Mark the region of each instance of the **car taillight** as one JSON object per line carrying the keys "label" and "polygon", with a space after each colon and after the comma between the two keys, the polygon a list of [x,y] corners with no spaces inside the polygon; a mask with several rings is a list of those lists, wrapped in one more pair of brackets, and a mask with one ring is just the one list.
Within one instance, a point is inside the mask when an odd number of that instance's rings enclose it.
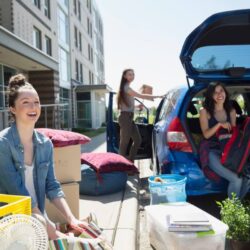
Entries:
{"label": "car taillight", "polygon": [[171,150],[181,151],[186,152],[192,152],[192,148],[187,138],[181,123],[178,117],[177,117],[173,119],[169,126],[167,130],[167,144]]}

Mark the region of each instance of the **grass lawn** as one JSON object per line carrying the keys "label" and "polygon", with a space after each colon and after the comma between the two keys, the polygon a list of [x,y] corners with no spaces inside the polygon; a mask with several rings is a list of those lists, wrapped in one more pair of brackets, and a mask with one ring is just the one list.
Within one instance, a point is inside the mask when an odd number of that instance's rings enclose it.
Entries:
{"label": "grass lawn", "polygon": [[91,138],[96,136],[102,133],[106,132],[106,127],[102,127],[98,129],[92,129],[78,128],[74,128],[73,131],[76,132],[80,133],[87,136]]}

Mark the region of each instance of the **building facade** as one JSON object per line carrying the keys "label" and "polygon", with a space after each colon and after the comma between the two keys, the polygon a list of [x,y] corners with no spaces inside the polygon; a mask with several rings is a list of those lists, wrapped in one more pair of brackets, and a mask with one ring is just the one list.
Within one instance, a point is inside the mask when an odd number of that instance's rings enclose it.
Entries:
{"label": "building facade", "polygon": [[[90,0],[72,0],[70,3],[70,27],[71,49],[71,65],[72,69],[71,73],[72,93],[73,107],[72,111],[73,115],[74,127],[80,127],[99,128],[106,120],[106,114],[105,105],[106,107],[105,94],[111,89],[105,84],[103,44],[103,26],[100,14],[94,1]],[[95,23],[95,20],[98,20],[98,27]],[[98,37],[98,46],[96,43],[96,37]],[[96,28],[101,26],[101,28],[97,30]],[[102,66],[95,67],[101,64]]]}
{"label": "building facade", "polygon": [[[38,91],[42,105],[42,112],[38,126],[44,126],[56,128],[64,128],[83,127],[98,128],[105,120],[105,110],[98,113],[100,108],[95,108],[98,100],[98,104],[105,99],[105,94],[109,89],[104,83],[104,66],[102,72],[95,65],[95,58],[97,57],[104,63],[104,55],[98,55],[94,41],[94,30],[93,26],[96,8],[91,0],[0,0],[0,86],[1,90],[0,99],[0,117],[1,121],[0,129],[7,126],[8,120],[6,109],[7,102],[5,97],[6,89],[10,76],[17,73],[23,73]],[[100,38],[103,47],[103,35]],[[98,11],[99,21],[102,22]]]}

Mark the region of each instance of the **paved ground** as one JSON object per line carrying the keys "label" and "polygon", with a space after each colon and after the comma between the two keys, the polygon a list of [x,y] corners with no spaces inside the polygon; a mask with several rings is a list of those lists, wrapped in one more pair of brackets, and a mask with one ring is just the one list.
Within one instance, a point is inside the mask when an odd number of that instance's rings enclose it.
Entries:
{"label": "paved ground", "polygon": [[99,135],[92,138],[90,142],[84,145],[82,145],[82,149],[81,147],[82,152],[106,152],[106,133],[103,133]]}

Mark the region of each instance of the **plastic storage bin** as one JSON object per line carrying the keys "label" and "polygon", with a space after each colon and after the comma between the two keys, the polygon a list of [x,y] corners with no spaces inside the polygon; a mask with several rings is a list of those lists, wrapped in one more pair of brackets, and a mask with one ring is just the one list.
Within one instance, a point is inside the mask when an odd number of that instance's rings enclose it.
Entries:
{"label": "plastic storage bin", "polygon": [[[225,249],[225,241],[226,233],[228,226],[219,220],[215,218],[209,214],[194,206],[188,203],[183,203],[178,205],[177,204],[173,205],[169,204],[161,205],[153,205],[145,207],[146,213],[147,230],[148,230],[150,242],[155,249],[160,250],[223,250]],[[171,214],[183,212],[184,211],[204,213],[209,220],[215,233],[211,234],[203,232],[199,233],[191,232],[169,232],[168,229],[167,216],[171,215]]]}
{"label": "plastic storage bin", "polygon": [[22,214],[31,215],[31,198],[28,196],[20,196],[12,195],[0,194],[0,218],[11,214]]}
{"label": "plastic storage bin", "polygon": [[[151,204],[156,204],[174,202],[185,202],[186,200],[186,193],[185,189],[186,183],[187,178],[184,176],[176,174],[166,174],[162,175],[154,176],[149,177],[149,188],[151,196]],[[164,182],[163,183],[154,181],[156,177],[160,177]]]}

